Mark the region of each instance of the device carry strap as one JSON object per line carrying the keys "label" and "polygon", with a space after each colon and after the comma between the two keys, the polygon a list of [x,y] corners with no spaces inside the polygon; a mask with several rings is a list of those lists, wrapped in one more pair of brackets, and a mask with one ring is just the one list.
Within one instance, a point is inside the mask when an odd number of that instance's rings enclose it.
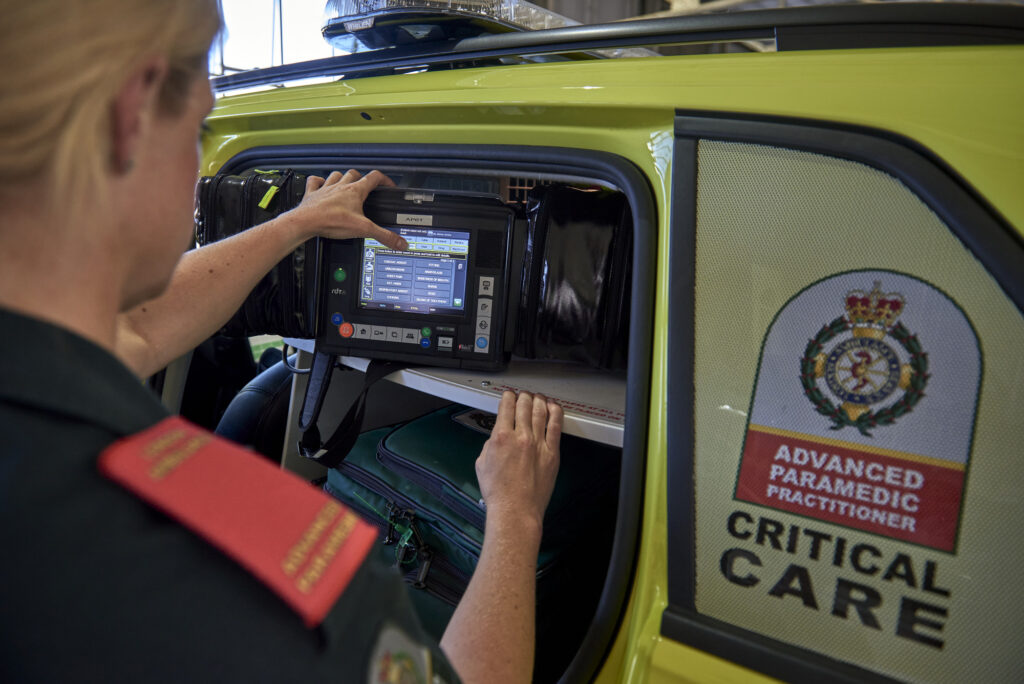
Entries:
{"label": "device carry strap", "polygon": [[[335,364],[335,356],[315,350],[311,367],[308,376],[308,382],[299,419],[298,428],[305,434],[311,430],[316,431],[316,424],[331,378]],[[319,433],[315,432],[315,438],[319,443]]]}
{"label": "device carry strap", "polygon": [[346,457],[360,434],[364,418],[367,393],[371,386],[381,379],[398,370],[405,368],[406,364],[375,360],[370,362],[364,374],[363,387],[329,439],[323,443],[316,424],[333,371],[335,356],[318,351],[314,355],[313,363],[299,421],[299,427],[303,432],[297,448],[303,456],[329,468],[337,467]]}

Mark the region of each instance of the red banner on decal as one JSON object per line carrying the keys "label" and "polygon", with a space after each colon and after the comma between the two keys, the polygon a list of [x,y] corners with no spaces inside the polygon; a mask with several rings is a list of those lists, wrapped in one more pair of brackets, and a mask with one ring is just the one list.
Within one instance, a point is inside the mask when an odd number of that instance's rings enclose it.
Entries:
{"label": "red banner on decal", "polygon": [[963,466],[920,457],[904,456],[867,451],[856,447],[751,425],[748,431],[736,491],[737,499],[945,551],[954,551],[964,477]]}

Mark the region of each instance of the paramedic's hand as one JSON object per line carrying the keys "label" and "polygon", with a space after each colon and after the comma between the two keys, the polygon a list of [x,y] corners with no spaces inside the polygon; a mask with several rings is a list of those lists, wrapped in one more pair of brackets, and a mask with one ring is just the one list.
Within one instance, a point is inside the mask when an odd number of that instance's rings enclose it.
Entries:
{"label": "paramedic's hand", "polygon": [[561,407],[540,395],[534,397],[523,391],[517,397],[513,392],[505,391],[501,399],[495,425],[476,463],[476,471],[489,516],[511,514],[521,521],[534,519],[541,530],[544,513],[552,493],[559,464],[559,447],[563,416]]}
{"label": "paramedic's hand", "polygon": [[363,176],[353,168],[343,174],[337,171],[332,172],[326,179],[316,176],[307,177],[305,194],[300,204],[290,212],[296,220],[300,222],[306,232],[306,239],[315,235],[338,239],[361,237],[371,237],[394,249],[404,250],[408,248],[407,242],[396,234],[380,227],[363,214],[363,204],[369,193],[379,186],[395,186],[394,182],[380,171],[375,170]]}

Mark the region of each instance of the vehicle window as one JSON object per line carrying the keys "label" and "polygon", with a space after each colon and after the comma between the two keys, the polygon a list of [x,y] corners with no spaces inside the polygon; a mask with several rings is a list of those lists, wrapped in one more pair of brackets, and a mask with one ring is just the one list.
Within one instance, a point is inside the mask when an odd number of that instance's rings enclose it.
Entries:
{"label": "vehicle window", "polygon": [[694,606],[696,613],[884,675],[920,681],[965,682],[981,663],[992,681],[1011,681],[1019,666],[1017,623],[1024,592],[1014,576],[1024,562],[1022,546],[1007,542],[1024,521],[1018,495],[1024,475],[1017,446],[1024,437],[1018,408],[1022,402],[1024,318],[986,269],[930,207],[895,176],[863,164],[822,154],[757,144],[701,139],[697,144],[694,324]]}

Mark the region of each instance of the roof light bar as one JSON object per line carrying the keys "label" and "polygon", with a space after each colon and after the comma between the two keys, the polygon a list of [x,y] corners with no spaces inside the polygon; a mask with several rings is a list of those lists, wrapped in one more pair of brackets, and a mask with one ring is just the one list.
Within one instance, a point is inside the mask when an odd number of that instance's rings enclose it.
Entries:
{"label": "roof light bar", "polygon": [[324,17],[323,36],[333,47],[350,53],[412,43],[469,38],[481,35],[514,31],[548,29],[580,25],[576,21],[523,0],[327,0]]}

